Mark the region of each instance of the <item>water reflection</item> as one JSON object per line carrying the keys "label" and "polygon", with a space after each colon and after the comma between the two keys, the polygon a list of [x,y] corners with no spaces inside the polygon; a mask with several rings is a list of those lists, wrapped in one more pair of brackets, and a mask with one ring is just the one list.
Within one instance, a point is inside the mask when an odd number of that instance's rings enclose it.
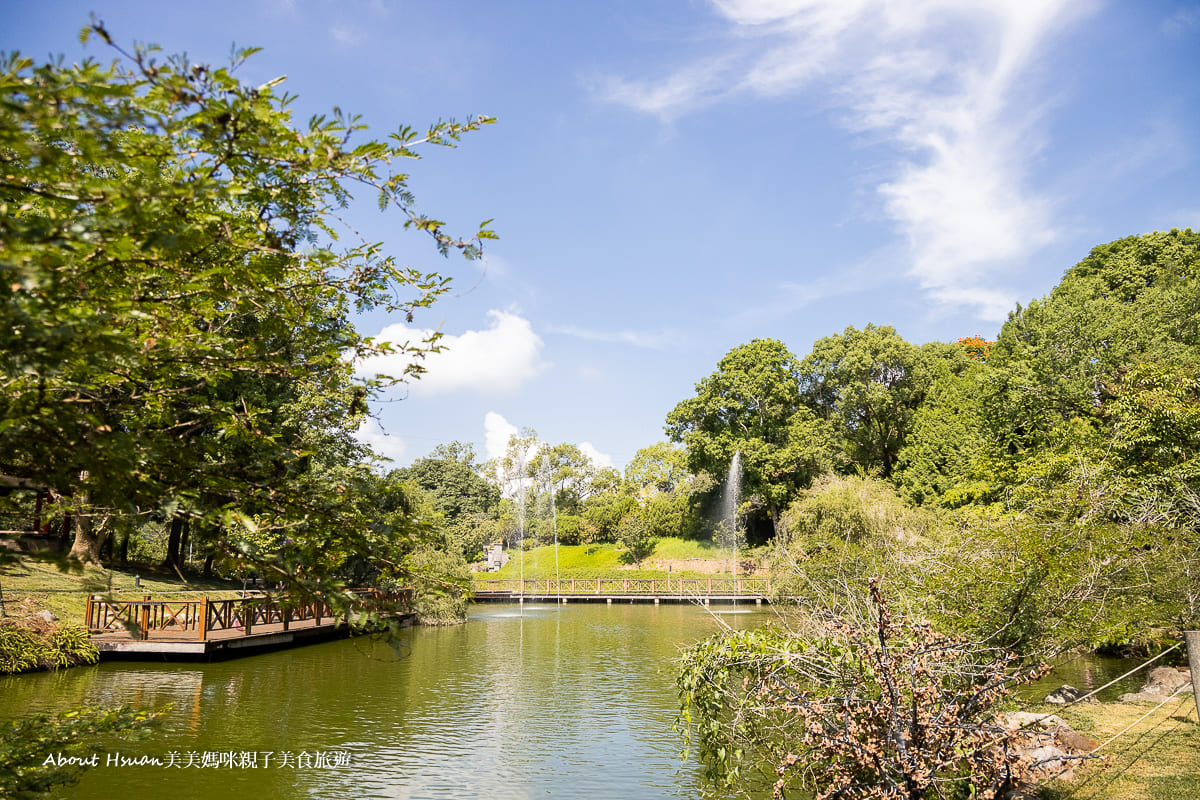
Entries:
{"label": "water reflection", "polygon": [[[709,611],[687,605],[531,605],[477,607],[468,625],[437,629],[413,629],[401,649],[371,638],[324,644],[237,661],[200,665],[104,664],[95,668],[6,680],[0,700],[0,716],[90,703],[175,704],[164,731],[154,740],[120,749],[164,757],[171,752],[299,752],[340,751],[350,754],[350,766],[324,769],[95,769],[68,798],[127,798],[171,793],[186,797],[227,799],[233,790],[267,796],[408,798],[495,797],[685,798],[697,795],[696,766],[679,761],[680,741],[670,728],[676,712],[675,663],[680,648],[718,630],[721,624]],[[760,625],[766,612],[736,608],[737,614],[720,614],[724,623],[738,628]]]}

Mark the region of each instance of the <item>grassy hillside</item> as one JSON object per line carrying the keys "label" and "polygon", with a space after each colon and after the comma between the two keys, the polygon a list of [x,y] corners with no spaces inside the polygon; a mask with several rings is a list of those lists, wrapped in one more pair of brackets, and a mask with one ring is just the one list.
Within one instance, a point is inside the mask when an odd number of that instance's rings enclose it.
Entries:
{"label": "grassy hillside", "polygon": [[[733,553],[718,548],[711,543],[673,538],[665,538],[659,541],[653,553],[642,562],[640,569],[622,560],[624,553],[618,545],[607,543],[588,547],[559,545],[557,554],[559,575],[564,578],[591,578],[618,575],[631,578],[662,578],[669,574],[685,577],[702,577],[715,574],[730,574]],[[551,577],[555,575],[555,547],[541,546],[525,550],[523,570],[526,579]],[[522,577],[521,552],[509,550],[509,564],[496,573],[477,573],[477,577],[486,577],[500,579],[514,579]]]}

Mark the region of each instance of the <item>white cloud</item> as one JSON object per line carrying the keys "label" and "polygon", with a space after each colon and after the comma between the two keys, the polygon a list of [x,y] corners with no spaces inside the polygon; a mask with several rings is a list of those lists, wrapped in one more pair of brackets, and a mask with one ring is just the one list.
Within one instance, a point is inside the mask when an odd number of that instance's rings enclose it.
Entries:
{"label": "white cloud", "polygon": [[600,452],[589,442],[585,441],[579,443],[578,447],[583,454],[592,460],[592,461],[599,469],[608,468],[613,466],[613,459],[608,455]]}
{"label": "white cloud", "polygon": [[488,412],[485,416],[484,422],[485,432],[485,450],[487,459],[497,459],[504,456],[510,438],[519,433],[517,427],[508,422],[503,416],[495,412]]}
{"label": "white cloud", "polygon": [[1028,80],[1049,38],[1093,5],[1065,0],[928,0],[898,4],[880,0],[714,0],[715,9],[729,24],[731,36],[717,55],[718,71],[687,64],[660,81],[621,81],[609,99],[668,117],[677,117],[727,94],[747,92],[769,97],[810,88],[826,91],[845,110],[844,125],[894,147],[901,156],[877,189],[885,211],[908,241],[907,271],[935,301],[977,307],[985,318],[1001,320],[1013,302],[1000,285],[1007,271],[1056,237],[1054,201],[1028,187],[1029,166],[1040,150],[1037,86]]}
{"label": "white cloud", "polygon": [[[547,365],[541,358],[543,343],[528,320],[511,313],[493,310],[488,312],[489,327],[485,330],[467,331],[459,335],[444,335],[437,343],[443,348],[442,352],[428,354],[421,363],[426,371],[420,378],[407,384],[413,396],[425,396],[462,391],[493,393],[511,392],[543,370]],[[402,353],[366,358],[355,367],[358,375],[384,374],[400,378],[410,359]],[[395,344],[418,343],[429,338],[434,331],[397,324],[386,327],[374,338]]]}
{"label": "white cloud", "polygon": [[395,462],[402,461],[407,450],[407,444],[402,438],[386,433],[376,419],[367,417],[354,434],[360,442],[369,446],[376,454],[390,459]]}

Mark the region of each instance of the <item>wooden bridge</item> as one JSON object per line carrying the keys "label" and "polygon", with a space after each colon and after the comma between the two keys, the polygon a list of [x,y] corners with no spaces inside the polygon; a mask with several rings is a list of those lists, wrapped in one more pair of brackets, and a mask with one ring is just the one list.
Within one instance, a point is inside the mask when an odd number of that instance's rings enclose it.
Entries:
{"label": "wooden bridge", "polygon": [[673,577],[647,579],[606,577],[602,578],[472,579],[473,598],[480,602],[552,601],[557,602],[699,602],[704,604],[752,601],[758,604],[769,601],[772,591],[770,578],[734,577],[683,578]]}
{"label": "wooden bridge", "polygon": [[[284,647],[347,635],[350,629],[345,616],[335,616],[329,604],[320,598],[299,602],[259,595],[236,599],[154,600],[148,595],[137,601],[119,601],[97,596],[88,596],[85,613],[85,624],[102,657],[218,658]],[[371,611],[407,619],[412,591],[385,593],[372,589],[351,590],[359,598],[353,605],[363,613]]]}

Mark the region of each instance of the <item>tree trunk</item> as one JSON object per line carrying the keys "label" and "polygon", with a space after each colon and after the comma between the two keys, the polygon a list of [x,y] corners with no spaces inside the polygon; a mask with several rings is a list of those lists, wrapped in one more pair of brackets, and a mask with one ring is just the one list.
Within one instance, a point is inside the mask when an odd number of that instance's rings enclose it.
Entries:
{"label": "tree trunk", "polygon": [[121,544],[119,550],[119,557],[121,565],[126,565],[128,562],[128,552],[131,534],[127,529],[121,541]]}
{"label": "tree trunk", "polygon": [[181,515],[172,516],[166,557],[162,565],[163,569],[178,568],[180,563],[180,547],[184,522],[184,517]]}
{"label": "tree trunk", "polygon": [[1200,715],[1200,631],[1183,631],[1184,635],[1188,657],[1193,689],[1193,696],[1198,715]]}
{"label": "tree trunk", "polygon": [[186,565],[188,561],[190,545],[190,520],[185,518],[182,530],[179,551],[179,563]]}
{"label": "tree trunk", "polygon": [[202,574],[204,578],[211,578],[212,574],[212,566],[214,558],[213,554],[209,554],[205,560]]}
{"label": "tree trunk", "polygon": [[74,541],[67,557],[85,564],[102,566],[101,550],[107,537],[103,520],[99,525],[94,524],[94,516],[89,513],[81,513],[77,511],[73,514],[74,524]]}
{"label": "tree trunk", "polygon": [[39,489],[36,496],[35,507],[33,522],[33,530],[40,534],[43,532],[42,525],[43,503],[44,491]]}
{"label": "tree trunk", "polygon": [[83,486],[89,475],[85,470],[80,476],[80,487],[73,497],[72,513],[67,516],[74,519],[74,541],[68,555],[69,559],[78,561],[86,565],[102,566],[101,551],[107,537],[106,526],[107,517],[102,517],[97,525],[96,517],[88,503],[88,495]]}

